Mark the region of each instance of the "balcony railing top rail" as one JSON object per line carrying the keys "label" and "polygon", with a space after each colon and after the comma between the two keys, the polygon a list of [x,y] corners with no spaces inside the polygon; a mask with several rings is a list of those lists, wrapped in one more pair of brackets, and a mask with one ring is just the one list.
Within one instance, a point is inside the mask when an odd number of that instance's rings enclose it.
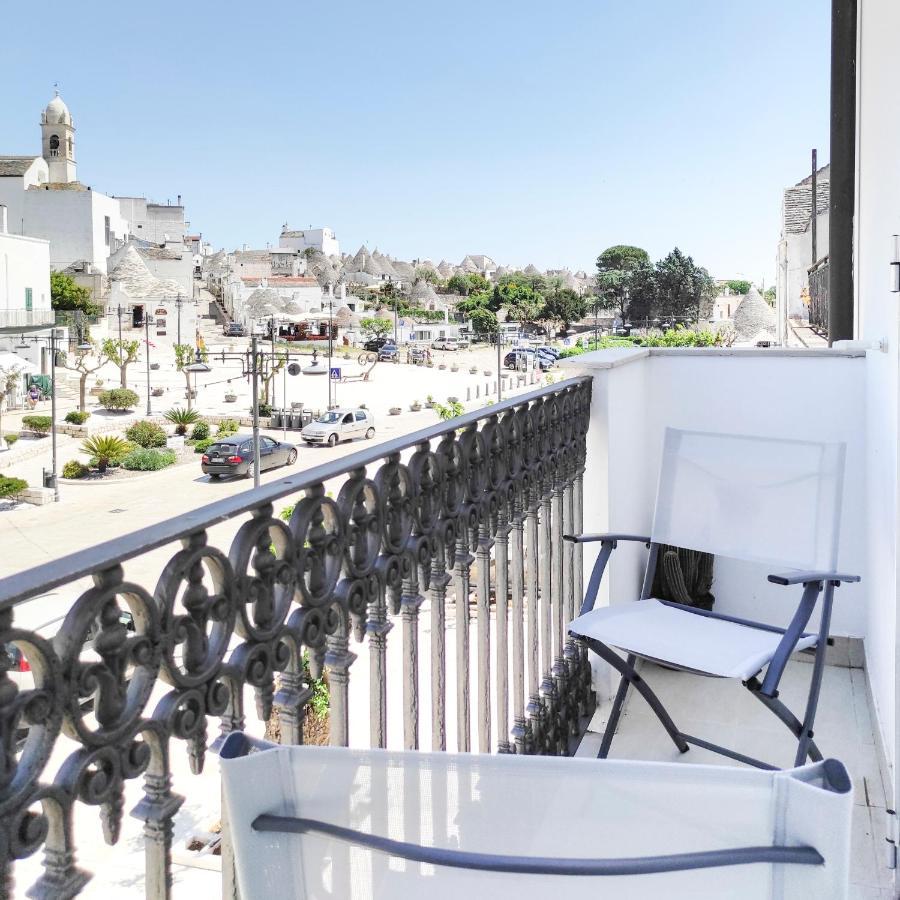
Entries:
{"label": "balcony railing top rail", "polygon": [[541,387],[494,404],[488,408],[465,413],[458,417],[356,452],[348,456],[315,466],[250,492],[244,492],[193,510],[155,525],[134,531],[88,549],[76,552],[17,574],[0,579],[0,610],[69,582],[121,563],[221,522],[299,492],[311,486],[334,479],[408,448],[446,436],[549,395],[554,395],[590,381],[589,377],[581,376],[565,380],[551,387]]}
{"label": "balcony railing top rail", "polygon": [[[257,717],[284,743],[303,743],[316,680],[327,672],[329,742],[343,747],[351,742],[351,638],[367,656],[369,676],[354,697],[353,718],[372,747],[388,747],[389,719],[405,750],[420,748],[420,729],[429,733],[432,750],[566,754],[594,708],[587,650],[565,634],[582,592],[580,547],[562,540],[562,534],[582,529],[582,488],[592,380],[580,376],[517,396],[209,505],[0,581],[0,895],[13,895],[12,862],[45,853],[31,897],[75,896],[92,877],[77,864],[75,841],[92,835],[91,808],[99,808],[105,842],[115,845],[124,826],[125,786],[143,775],[143,797],[130,813],[143,827],[146,896],[156,900],[171,896],[173,823],[185,798],[174,792],[173,761],[181,744],[194,774],[229,732],[246,728],[245,691],[255,693]],[[18,622],[22,603],[58,588],[68,611],[55,636],[45,636]],[[228,550],[211,545],[209,528],[233,523]],[[233,890],[225,827],[223,893]],[[420,617],[427,622],[428,652],[419,660]],[[207,742],[208,720],[219,719],[219,737]],[[31,671],[33,686],[12,674]],[[287,500],[291,510],[274,511],[278,500]],[[396,620],[401,634],[388,640]]]}

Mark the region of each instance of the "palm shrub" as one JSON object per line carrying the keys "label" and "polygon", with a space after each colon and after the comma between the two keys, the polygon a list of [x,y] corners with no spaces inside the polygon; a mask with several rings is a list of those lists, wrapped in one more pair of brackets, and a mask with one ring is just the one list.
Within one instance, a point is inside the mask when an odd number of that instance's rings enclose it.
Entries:
{"label": "palm shrub", "polygon": [[224,419],[219,424],[217,430],[217,435],[222,436],[228,436],[237,433],[239,426],[238,421],[231,419]]}
{"label": "palm shrub", "polygon": [[141,447],[133,450],[122,457],[121,464],[123,468],[136,471],[156,471],[173,464],[176,460],[176,454],[172,451]]}
{"label": "palm shrub", "polygon": [[79,425],[83,424],[91,417],[89,412],[77,410],[72,410],[66,414],[65,419],[67,423]]}
{"label": "palm shrub", "polygon": [[10,477],[0,476],[0,499],[17,499],[21,493],[28,488],[28,483],[22,479]]}
{"label": "palm shrub", "polygon": [[131,449],[132,445],[127,441],[119,437],[110,435],[96,435],[84,441],[81,446],[81,450],[97,460],[96,464],[99,472],[104,473],[111,462],[119,462]]}
{"label": "palm shrub", "polygon": [[189,426],[193,425],[199,422],[201,418],[200,414],[194,409],[187,409],[179,407],[174,407],[164,413],[164,418],[171,423],[175,425],[175,431],[177,435],[185,435]]}
{"label": "palm shrub", "polygon": [[137,406],[139,402],[139,398],[136,392],[126,388],[117,388],[101,392],[99,399],[100,405],[109,410],[127,410],[132,409]]}
{"label": "palm shrub", "polygon": [[138,421],[128,428],[125,433],[127,439],[143,448],[151,448],[162,447],[166,445],[167,436],[164,428],[156,422],[148,421]]}

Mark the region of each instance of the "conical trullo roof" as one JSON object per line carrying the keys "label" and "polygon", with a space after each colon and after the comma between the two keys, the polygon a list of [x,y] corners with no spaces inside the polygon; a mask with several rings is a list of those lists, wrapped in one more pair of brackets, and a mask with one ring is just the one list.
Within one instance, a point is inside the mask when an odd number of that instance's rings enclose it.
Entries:
{"label": "conical trullo roof", "polygon": [[109,275],[111,281],[119,283],[120,288],[126,296],[137,299],[158,298],[177,298],[182,291],[178,282],[172,279],[158,279],[152,274],[136,248],[132,245],[127,247],[122,258]]}
{"label": "conical trullo roof", "polygon": [[761,296],[754,286],[739,304],[734,315],[734,325],[737,342],[751,342],[769,337],[775,330],[775,314],[773,310]]}

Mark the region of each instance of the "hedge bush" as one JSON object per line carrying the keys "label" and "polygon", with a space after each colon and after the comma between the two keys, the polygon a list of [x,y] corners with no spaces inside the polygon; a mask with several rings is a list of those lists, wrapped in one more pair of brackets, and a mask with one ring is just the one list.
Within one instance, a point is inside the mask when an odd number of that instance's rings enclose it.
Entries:
{"label": "hedge bush", "polygon": [[19,438],[19,434],[8,434],[3,436],[9,449],[13,448],[12,447]]}
{"label": "hedge bush", "polygon": [[194,453],[203,453],[213,444],[217,442],[217,438],[212,437],[208,437],[195,442],[194,447]]}
{"label": "hedge bush", "polygon": [[173,464],[176,460],[176,454],[172,451],[141,447],[130,452],[122,458],[121,465],[126,469],[136,471],[156,471]]}
{"label": "hedge bush", "polygon": [[24,479],[0,476],[0,499],[16,499],[22,492],[28,488],[28,484]]}
{"label": "hedge bush", "polygon": [[69,479],[78,479],[86,476],[89,472],[89,468],[78,460],[70,460],[63,465],[62,472],[62,477]]}
{"label": "hedge bush", "polygon": [[231,419],[225,419],[220,422],[217,429],[217,435],[222,436],[228,436],[237,433],[240,424],[235,420]]}
{"label": "hedge bush", "polygon": [[102,392],[99,396],[99,401],[100,405],[109,410],[130,410],[137,406],[139,402],[139,396],[133,391],[126,388],[116,388]]}
{"label": "hedge bush", "polygon": [[52,420],[50,416],[36,415],[25,415],[22,420],[23,426],[28,430],[41,434],[46,434],[51,430],[52,424]]}
{"label": "hedge bush", "polygon": [[210,434],[210,425],[204,421],[200,421],[194,425],[191,434],[191,440],[197,441],[209,438]]}
{"label": "hedge bush", "polygon": [[89,412],[77,410],[72,410],[66,414],[65,419],[67,423],[79,425],[83,424],[91,417]]}
{"label": "hedge bush", "polygon": [[143,448],[154,448],[166,446],[167,436],[165,429],[158,423],[146,420],[137,422],[128,428],[125,433],[127,439]]}

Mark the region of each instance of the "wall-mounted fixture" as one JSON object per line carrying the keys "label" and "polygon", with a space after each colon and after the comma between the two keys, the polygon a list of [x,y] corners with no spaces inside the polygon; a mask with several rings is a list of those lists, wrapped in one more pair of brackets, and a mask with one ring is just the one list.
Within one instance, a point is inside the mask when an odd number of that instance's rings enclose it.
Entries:
{"label": "wall-mounted fixture", "polygon": [[891,267],[892,265],[892,283],[891,292],[900,293],[900,235],[893,235],[893,249]]}

